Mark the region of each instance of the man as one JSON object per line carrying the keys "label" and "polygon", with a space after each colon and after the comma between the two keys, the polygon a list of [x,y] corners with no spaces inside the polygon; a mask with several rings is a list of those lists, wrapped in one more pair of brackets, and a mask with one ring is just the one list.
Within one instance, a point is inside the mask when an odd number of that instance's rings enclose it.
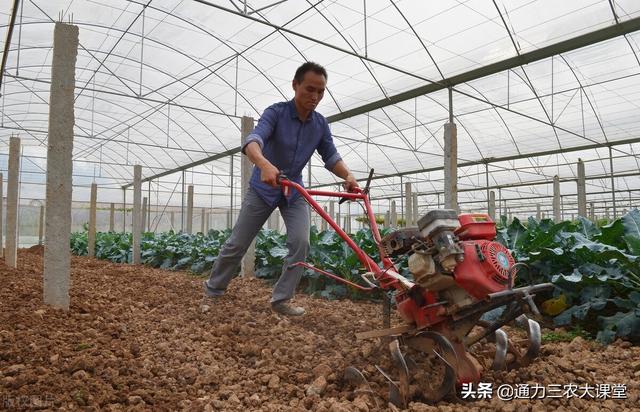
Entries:
{"label": "man", "polygon": [[316,149],[321,156],[326,168],[345,180],[344,186],[349,191],[359,186],[336,150],[326,119],[314,110],[324,95],[327,78],[326,70],[316,63],[308,62],[297,68],[292,84],[295,95],[294,100],[274,104],[266,109],[252,133],[248,136],[241,150],[255,165],[250,182],[250,186],[243,201],[236,225],[215,261],[210,277],[204,284],[204,292],[206,296],[215,298],[223,295],[248,247],[275,208],[279,208],[287,229],[287,244],[289,252],[286,257],[281,275],[273,289],[271,303],[274,312],[290,316],[300,316],[306,312],[302,307],[291,306],[288,302],[293,296],[304,269],[300,267],[288,269],[289,265],[306,259],[309,248],[309,233],[310,227],[308,205],[295,189],[290,197],[285,198],[277,181],[280,172],[302,185],[302,171]]}

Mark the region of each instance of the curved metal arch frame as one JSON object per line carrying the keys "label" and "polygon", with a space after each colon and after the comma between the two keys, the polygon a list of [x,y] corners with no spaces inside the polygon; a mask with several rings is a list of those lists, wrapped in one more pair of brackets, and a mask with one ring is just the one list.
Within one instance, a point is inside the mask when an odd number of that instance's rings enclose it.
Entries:
{"label": "curved metal arch frame", "polygon": [[[200,146],[202,153],[208,154],[209,152],[201,146],[197,140],[185,129],[178,123],[174,121],[175,124],[195,142]],[[213,131],[196,116],[191,111],[185,110],[185,112],[191,116],[214,136],[217,137]],[[116,103],[112,100],[107,100],[97,96],[98,99],[118,107],[122,108],[128,112],[135,113],[133,110],[128,107]],[[114,127],[113,126],[105,124],[102,132],[94,135],[97,136]],[[23,85],[29,93],[38,94],[35,90],[30,89]],[[171,138],[172,141],[180,148],[181,148],[180,144],[175,139]],[[20,67],[51,67],[42,65],[32,66],[23,66]],[[223,142],[218,137],[218,141],[226,148]],[[147,135],[141,132],[141,134],[151,141]],[[85,96],[85,98],[90,100],[94,97]],[[15,93],[5,93],[6,96],[11,95]],[[49,92],[45,90],[41,90],[38,92]],[[81,110],[90,110],[88,107]],[[158,125],[152,124],[154,126],[159,129]],[[43,101],[44,104],[49,104],[45,101]],[[116,121],[117,119],[113,118],[112,120]],[[160,129],[160,131],[165,132],[165,131]],[[97,93],[101,92],[96,90]],[[7,107],[6,103],[4,107]],[[130,126],[124,129],[132,127]],[[185,150],[187,153],[189,150]]]}
{"label": "curved metal arch frame", "polygon": [[[145,36],[144,38],[150,41],[154,42],[175,52],[193,61],[198,64],[203,65],[203,64],[193,57],[161,41]],[[102,29],[106,29],[125,32],[124,30],[91,23],[76,23],[75,24],[101,28]],[[197,91],[195,92],[215,106],[219,108],[217,104],[201,93]],[[138,60],[132,59],[128,59],[136,63],[151,67],[155,70],[160,71],[156,68]],[[50,24],[55,21],[51,20],[50,22],[27,22],[22,24]],[[240,92],[239,94],[257,113],[257,111],[245,97]],[[239,129],[239,127],[235,121],[233,121],[229,115],[225,114],[231,121],[233,125]],[[143,37],[136,33],[126,32],[125,34],[132,36]],[[229,85],[232,90],[233,88],[226,80],[220,76],[218,76],[221,80]],[[121,76],[111,73],[118,81]],[[192,90],[194,85],[192,85],[186,90]],[[175,79],[176,76],[171,75],[169,76]],[[126,123],[127,119],[119,124]],[[176,79],[181,82],[184,79]],[[124,58],[122,55],[118,57]],[[159,104],[159,108],[163,107]],[[113,55],[113,52],[109,53]],[[52,19],[48,16],[49,19]]]}
{"label": "curved metal arch frame", "polygon": [[[224,115],[231,120],[232,124],[238,128],[239,131],[239,127],[237,123],[227,115]],[[207,97],[196,91],[196,93],[200,94],[202,97],[208,100],[215,106],[219,108],[214,102],[209,100]],[[110,126],[110,128],[116,127],[119,125],[123,124],[132,119],[127,119],[114,126]],[[41,23],[50,24],[50,22],[32,22],[28,23],[25,24],[28,24]],[[187,109],[184,110],[187,112],[192,116],[194,115]],[[160,108],[165,105],[163,104],[158,104],[158,108]],[[141,63],[141,62],[137,60],[131,59],[133,61],[137,63]],[[182,55],[189,57],[188,55],[184,54]],[[99,27],[106,28],[103,26],[97,26]],[[122,76],[115,76],[117,78]],[[195,142],[199,144],[196,139]],[[197,117],[194,116],[198,121]],[[178,141],[176,144],[179,145]],[[221,142],[221,144],[225,144],[223,143]],[[153,69],[156,70],[156,68]]]}
{"label": "curved metal arch frame", "polygon": [[[131,111],[130,109],[124,106],[114,103],[114,101],[110,100],[106,100],[100,97],[95,98],[101,101],[104,101],[114,106],[122,108],[127,111]],[[139,159],[142,163],[144,165],[147,167],[152,168],[156,168],[153,166],[149,166],[144,159]],[[34,94],[38,95],[37,94],[34,90],[27,90],[23,92],[25,93]],[[164,133],[164,130],[160,129],[158,126],[153,123],[149,121],[150,124],[155,127],[159,130]],[[89,137],[90,138],[94,138],[100,134],[98,134],[90,135],[85,131]],[[174,149],[179,150],[181,150],[186,153],[188,154],[183,147],[179,147]],[[80,157],[81,157],[82,153],[82,152],[75,154],[75,158]],[[117,120],[117,118],[108,116],[103,113],[102,115],[106,117],[110,117],[113,120]],[[148,136],[147,137],[145,133],[140,132],[140,134],[151,141]],[[18,104],[18,105],[22,105],[26,104],[31,105],[36,103],[29,102],[27,103]],[[143,147],[142,151],[143,149],[149,156],[154,157],[148,152]],[[43,101],[43,103],[38,103],[36,104],[41,104],[48,105],[47,101]],[[43,117],[47,117],[48,113],[42,112]],[[75,125],[81,129],[83,128],[78,124]],[[32,113],[34,112],[28,111],[24,112],[25,113]],[[148,121],[148,119],[144,118],[141,120]],[[44,145],[43,141],[40,141],[40,144]],[[167,156],[170,158],[175,161],[171,156]],[[105,129],[109,127],[104,125]],[[122,146],[123,146],[123,143],[118,143]],[[109,142],[113,139],[108,139]],[[95,124],[95,117],[93,120]],[[176,161],[176,165],[180,165],[177,163]],[[5,113],[5,115],[7,115],[8,116],[9,115]],[[83,121],[87,121],[85,120],[83,119]],[[163,147],[159,147],[157,148],[161,148]]]}

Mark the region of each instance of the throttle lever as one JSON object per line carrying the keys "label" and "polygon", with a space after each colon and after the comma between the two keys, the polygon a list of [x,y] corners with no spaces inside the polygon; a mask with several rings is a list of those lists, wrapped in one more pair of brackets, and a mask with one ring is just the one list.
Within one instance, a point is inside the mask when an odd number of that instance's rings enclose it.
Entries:
{"label": "throttle lever", "polygon": [[368,194],[370,188],[370,184],[374,173],[374,169],[372,168],[371,167],[369,175],[366,182],[365,188],[363,189],[363,193],[366,194]]}
{"label": "throttle lever", "polygon": [[[283,179],[288,180],[289,180],[287,176],[285,175],[283,171],[280,171],[276,178],[276,182],[280,185]],[[289,186],[282,186],[282,190],[285,197],[288,197],[289,195],[290,190]]]}

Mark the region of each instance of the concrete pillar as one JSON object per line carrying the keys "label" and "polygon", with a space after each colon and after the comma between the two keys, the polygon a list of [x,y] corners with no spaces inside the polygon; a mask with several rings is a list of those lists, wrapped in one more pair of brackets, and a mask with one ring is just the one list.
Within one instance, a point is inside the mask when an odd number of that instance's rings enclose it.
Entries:
{"label": "concrete pillar", "polygon": [[17,268],[18,225],[19,182],[20,166],[20,138],[11,135],[10,141],[8,171],[7,198],[7,210],[6,214],[7,224],[5,261],[8,266]]}
{"label": "concrete pillar", "polygon": [[[335,201],[330,201],[329,204],[329,212],[328,212],[330,217],[335,220]],[[340,223],[338,220],[337,224],[339,225]]]}
{"label": "concrete pillar", "polygon": [[347,208],[347,213],[345,217],[345,231],[349,234],[352,232],[351,227],[351,217],[350,208],[350,204]]}
{"label": "concrete pillar", "polygon": [[457,194],[457,127],[455,123],[446,123],[444,126],[444,184],[445,209],[452,209],[459,213]]}
{"label": "concrete pillar", "polygon": [[613,219],[617,219],[617,206],[615,186],[615,177],[613,161],[612,146],[609,146],[608,149],[609,149],[610,173],[611,189],[612,201],[613,215]]}
{"label": "concrete pillar", "polygon": [[227,216],[227,220],[226,218],[227,224],[227,229],[230,229],[232,226],[233,214],[231,209],[229,209],[226,214]]}
{"label": "concrete pillar", "polygon": [[560,184],[558,175],[555,175],[553,179],[553,206],[554,222],[558,223],[561,221],[560,188]]}
{"label": "concrete pillar", "polygon": [[194,196],[194,189],[193,185],[189,185],[187,189],[187,199],[186,222],[186,233],[193,234],[193,218]]}
{"label": "concrete pillar", "polygon": [[395,200],[394,199],[391,203],[390,222],[390,226],[394,229],[398,227],[396,204]]}
{"label": "concrete pillar", "polygon": [[142,165],[134,165],[134,181],[133,188],[134,186],[133,201],[132,233],[133,241],[133,264],[141,264],[141,233],[142,227],[141,204],[142,197],[141,184],[141,179]]}
{"label": "concrete pillar", "polygon": [[97,183],[91,183],[90,202],[89,224],[88,239],[88,257],[95,257],[96,237],[96,221],[97,205],[96,207],[97,199]]}
{"label": "concrete pillar", "polygon": [[541,218],[541,206],[538,202],[538,204],[536,204],[536,219],[540,220]]}
{"label": "concrete pillar", "polygon": [[590,220],[595,221],[595,207],[593,202],[590,202],[589,211],[589,216]]}
{"label": "concrete pillar", "polygon": [[45,208],[44,206],[40,206],[39,222],[38,233],[38,245],[43,245],[44,231]]}
{"label": "concrete pillar", "polygon": [[270,230],[276,230],[276,221],[275,223],[276,215],[276,210],[274,210],[268,218],[267,221],[267,228]]}
{"label": "concrete pillar", "polygon": [[78,26],[55,22],[51,74],[49,113],[49,122],[47,156],[45,239],[43,274],[44,303],[65,310],[69,309],[70,257],[70,246],[72,190],[72,156],[73,148],[75,69],[78,43]]}
{"label": "concrete pillar", "polygon": [[203,208],[201,210],[201,228],[200,232],[204,234],[205,232],[205,224],[206,214],[206,210],[207,209]]}
{"label": "concrete pillar", "polygon": [[384,219],[383,227],[385,228],[389,228],[390,227],[390,223],[391,219],[390,216],[390,212],[388,209],[385,214]]}
{"label": "concrete pillar", "polygon": [[149,195],[147,203],[147,212],[146,229],[149,233],[150,232],[152,231],[151,224],[151,214],[152,210],[151,205],[151,201],[150,192]]}
{"label": "concrete pillar", "polygon": [[172,211],[168,214],[170,214],[170,221],[171,229],[175,231],[175,213],[176,212]]}
{"label": "concrete pillar", "polygon": [[122,205],[123,217],[122,224],[123,222],[123,228],[122,232],[125,233],[126,231],[126,217],[127,213],[126,194],[126,189],[123,189],[123,201]]}
{"label": "concrete pillar", "polygon": [[148,206],[148,199],[147,197],[143,197],[142,203],[141,214],[141,231],[142,233],[146,232],[147,215],[148,211],[147,212]]}
{"label": "concrete pillar", "polygon": [[404,227],[408,227],[412,225],[413,213],[412,211],[413,207],[412,195],[412,191],[411,182],[405,183],[404,200],[405,211],[404,215],[405,219]]}
{"label": "concrete pillar", "polygon": [[338,227],[340,227],[344,229],[343,222],[341,220],[341,216],[340,212],[337,212],[336,214],[335,221]]}
{"label": "concrete pillar", "polygon": [[[321,224],[321,231],[326,231],[328,226],[327,221],[324,219],[322,219]],[[324,206],[324,209],[325,213],[328,213],[328,209],[327,206]]]}
{"label": "concrete pillar", "polygon": [[584,162],[580,159],[578,159],[577,169],[578,173],[577,187],[578,201],[578,215],[582,216],[586,218],[587,217],[586,196],[586,182],[585,169]]}
{"label": "concrete pillar", "polygon": [[488,212],[488,213],[492,220],[496,221],[496,206],[495,191],[489,191]]}
{"label": "concrete pillar", "polygon": [[0,173],[0,257],[4,257],[4,224],[3,215],[4,191],[3,186],[4,184],[3,179],[3,175],[4,174]]}
{"label": "concrete pillar", "polygon": [[110,214],[109,227],[109,231],[112,232],[114,231],[115,223],[115,205],[114,203],[110,203]]}
{"label": "concrete pillar", "polygon": [[411,227],[412,226],[417,226],[417,221],[419,220],[418,203],[418,194],[413,192],[412,197],[412,217],[413,215]]}
{"label": "concrete pillar", "polygon": [[[242,260],[241,271],[242,275],[248,277],[255,277],[255,239],[254,239]],[[247,156],[241,156],[241,191],[242,201],[244,201],[248,189],[253,166]],[[241,120],[241,146],[245,144],[246,138],[254,128],[254,119],[244,115]]]}
{"label": "concrete pillar", "polygon": [[211,210],[208,210],[206,214],[205,231],[204,233],[207,234],[210,229],[211,217]]}

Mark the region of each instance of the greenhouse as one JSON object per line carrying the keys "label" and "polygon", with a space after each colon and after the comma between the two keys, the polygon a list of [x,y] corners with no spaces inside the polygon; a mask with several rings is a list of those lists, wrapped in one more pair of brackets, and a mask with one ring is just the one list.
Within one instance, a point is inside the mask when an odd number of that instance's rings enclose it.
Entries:
{"label": "greenhouse", "polygon": [[[633,410],[640,396],[640,36],[640,2],[629,0],[554,1],[450,0],[2,0],[3,42],[0,75],[0,291],[0,410],[35,409],[337,411],[412,410]],[[315,94],[311,109],[302,112],[303,99]]]}

